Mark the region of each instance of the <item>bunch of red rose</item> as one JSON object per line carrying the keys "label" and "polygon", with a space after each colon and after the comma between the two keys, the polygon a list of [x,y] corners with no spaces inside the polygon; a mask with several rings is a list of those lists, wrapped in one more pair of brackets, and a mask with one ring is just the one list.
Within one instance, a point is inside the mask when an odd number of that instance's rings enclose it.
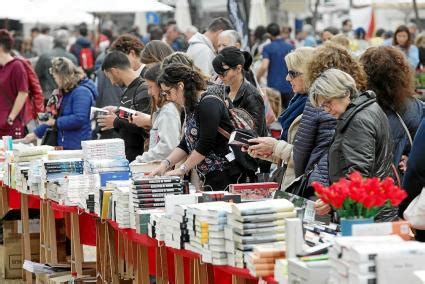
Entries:
{"label": "bunch of red rose", "polygon": [[378,178],[363,178],[359,172],[353,172],[346,178],[342,178],[337,182],[328,187],[326,187],[319,183],[313,181],[312,185],[315,190],[317,196],[325,203],[329,204],[333,209],[337,211],[340,217],[347,218],[370,218],[375,216],[378,211],[385,207],[391,207],[398,206],[407,195],[406,192],[396,185],[393,179],[389,177],[382,180]]}

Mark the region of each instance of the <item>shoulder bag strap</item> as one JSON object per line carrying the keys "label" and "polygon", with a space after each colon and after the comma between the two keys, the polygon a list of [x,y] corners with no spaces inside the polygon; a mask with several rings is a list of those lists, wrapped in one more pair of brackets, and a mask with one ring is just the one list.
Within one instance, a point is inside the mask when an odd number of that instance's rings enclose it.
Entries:
{"label": "shoulder bag strap", "polygon": [[409,131],[401,116],[400,116],[398,112],[395,112],[395,113],[399,120],[408,138],[410,144],[412,147],[413,141],[413,140]]}

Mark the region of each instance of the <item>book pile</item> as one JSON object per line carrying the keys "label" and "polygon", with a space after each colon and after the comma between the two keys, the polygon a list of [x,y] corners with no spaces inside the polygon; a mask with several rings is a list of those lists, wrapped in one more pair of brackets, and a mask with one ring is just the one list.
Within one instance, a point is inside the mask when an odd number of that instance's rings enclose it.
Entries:
{"label": "book pile", "polygon": [[28,174],[30,163],[28,162],[21,162],[19,163],[13,163],[14,171],[15,189],[20,192],[25,193],[29,193],[29,189],[27,183],[28,178]]}
{"label": "book pile", "polygon": [[124,140],[116,138],[118,139],[110,139],[94,140],[82,141],[81,144],[84,158],[89,160],[106,159],[114,159],[121,158],[125,159],[125,151]]}
{"label": "book pile", "polygon": [[83,159],[83,151],[81,150],[51,150],[53,151],[49,151],[47,156],[48,160],[56,160],[65,159],[76,158]]}
{"label": "book pile", "polygon": [[109,210],[111,211],[112,220],[117,221],[119,228],[130,228],[130,213],[129,209],[130,187],[130,182],[126,183],[110,183],[113,189],[110,206]]}
{"label": "book pile", "polygon": [[112,218],[112,210],[109,208],[113,208],[112,204],[112,200],[111,198],[113,193],[115,189],[123,187],[129,187],[131,183],[129,180],[110,180],[112,181],[107,181],[105,186],[101,186],[98,190],[95,191],[94,200],[95,198],[95,207],[94,209],[95,213],[103,219]]}
{"label": "book pile", "polygon": [[128,160],[124,158],[118,158],[116,159],[87,159],[85,165],[86,173],[90,173],[97,174],[95,173],[117,172],[128,172],[130,171],[129,164]]}
{"label": "book pile", "polygon": [[[162,208],[158,208],[160,209],[141,210],[137,210],[136,214],[136,232],[142,234],[146,234],[153,238],[155,238],[155,229],[157,222],[159,219],[159,217],[165,214],[165,210]],[[153,224],[153,230],[152,232],[151,223]],[[153,236],[152,234],[153,231]]]}
{"label": "book pile", "polygon": [[373,283],[377,283],[377,274],[376,257],[381,253],[388,252],[392,252],[393,261],[396,257],[396,251],[401,247],[408,247],[410,242],[404,242],[399,236],[393,235],[388,236],[358,237],[336,237],[334,244],[329,250],[329,258],[331,266],[330,275],[330,283],[336,283],[340,284],[349,283],[365,283],[369,284]]}
{"label": "book pile", "polygon": [[340,235],[340,229],[338,224],[332,223],[326,224],[318,221],[308,222],[303,221],[303,227],[305,231],[304,239],[308,245],[313,246],[318,245],[322,243],[333,242],[334,238]]}
{"label": "book pile", "polygon": [[40,195],[42,179],[41,180],[41,175],[43,163],[44,162],[40,159],[41,160],[36,160],[30,163],[29,169],[28,172],[28,179],[27,181],[29,189],[29,193],[35,195]]}
{"label": "book pile", "polygon": [[[151,238],[155,238],[159,241],[163,241],[164,240],[164,236],[160,231],[159,225],[160,219],[166,214],[164,209],[160,208],[162,209],[141,210],[137,211],[141,213],[138,214],[145,214],[144,212],[149,215],[148,234]],[[158,210],[159,212],[151,212],[154,211],[152,210]],[[147,213],[149,212],[153,213]]]}
{"label": "book pile", "polygon": [[130,164],[130,167],[132,174],[135,178],[139,178],[143,177],[147,175],[156,169],[160,166],[160,162],[155,162],[141,163],[134,161]]}
{"label": "book pile", "polygon": [[46,187],[46,194],[47,198],[53,200],[62,205],[71,206],[78,206],[82,208],[86,208],[90,212],[94,212],[94,203],[91,202],[92,199],[90,198],[89,193],[93,188],[99,188],[99,177],[96,175],[71,175],[63,178],[52,181],[48,181]]}
{"label": "book pile", "polygon": [[190,239],[189,243],[185,244],[185,248],[195,252],[202,256],[202,262],[211,263],[215,265],[227,265],[228,262],[225,250],[224,227],[227,223],[227,215],[231,213],[232,207],[231,203],[220,201],[218,202],[202,203],[198,204],[188,205],[186,209],[187,222],[189,226],[189,233]]}
{"label": "book pile", "polygon": [[253,251],[255,245],[266,244],[271,244],[285,241],[285,218],[296,217],[296,212],[292,203],[286,200],[273,199],[273,200],[262,201],[237,204],[232,204],[232,212],[228,218],[228,224],[225,229],[226,237],[226,244],[225,251],[228,253],[229,265],[244,268],[244,253]]}
{"label": "book pile", "polygon": [[256,201],[268,199],[272,198],[275,191],[279,188],[279,184],[275,182],[266,182],[262,183],[251,183],[231,184],[229,187],[229,192],[240,195],[242,200],[242,202],[247,201]]}
{"label": "book pile", "polygon": [[14,162],[20,163],[18,162],[28,162],[47,157],[49,151],[53,150],[54,148],[50,146],[45,145],[41,146],[36,146],[32,147],[27,145],[15,145],[15,146],[14,150],[13,148]]}
{"label": "book pile", "polygon": [[133,177],[132,180],[130,204],[130,223],[132,228],[136,228],[136,212],[139,210],[145,210],[157,208],[165,208],[165,197],[168,195],[175,195],[182,194],[183,189],[183,185],[180,177],[172,176],[169,177],[165,176],[160,177]]}
{"label": "book pile", "polygon": [[277,243],[273,245],[259,245],[254,246],[253,252],[249,252],[245,254],[246,265],[252,275],[256,277],[262,277],[266,276],[273,275],[275,270],[275,264],[276,260],[285,258],[284,244],[280,243]]}

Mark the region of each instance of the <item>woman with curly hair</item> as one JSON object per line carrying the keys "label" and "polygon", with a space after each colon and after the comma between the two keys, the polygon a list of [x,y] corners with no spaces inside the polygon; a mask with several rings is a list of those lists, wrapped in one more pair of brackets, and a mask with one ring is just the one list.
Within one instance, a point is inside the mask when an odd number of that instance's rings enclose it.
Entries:
{"label": "woman with curly hair", "polygon": [[[161,166],[150,175],[186,175],[190,170],[195,168],[203,181],[205,190],[225,190],[229,184],[237,183],[242,172],[235,163],[229,162],[226,156],[229,152],[228,141],[219,131],[224,130],[230,133],[233,129],[228,111],[220,93],[214,93],[211,88],[207,90],[207,84],[202,74],[181,63],[172,63],[165,67],[158,79],[162,92],[166,94],[167,99],[184,108],[186,113],[186,125],[181,142],[166,159],[161,162]],[[181,166],[174,170],[170,170],[175,164],[184,161]]]}
{"label": "woman with curly hair", "polygon": [[163,59],[173,53],[173,50],[168,44],[163,42],[159,40],[153,40],[148,43],[145,47],[141,53],[141,62],[144,64],[149,65],[162,62]]}
{"label": "woman with curly hair", "polygon": [[[393,154],[393,163],[398,166],[402,160],[404,161],[403,155],[408,155],[411,147],[411,142],[409,136],[413,138],[424,115],[424,103],[414,98],[415,90],[413,70],[410,67],[409,63],[403,53],[397,48],[390,46],[381,46],[367,49],[361,57],[360,61],[363,65],[368,78],[368,89],[376,93],[378,103],[384,110],[388,118],[394,145]],[[403,128],[406,124],[409,133]]]}
{"label": "woman with curly hair", "polygon": [[418,49],[413,43],[412,35],[411,34],[408,27],[404,25],[400,25],[396,30],[393,36],[393,45],[399,48],[406,56],[410,64],[413,69],[416,69],[419,63],[419,53]]}
{"label": "woman with curly hair", "polygon": [[[336,119],[322,109],[313,106],[309,100],[307,100],[300,123],[299,130],[296,132],[293,153],[296,177],[313,170],[309,179],[309,185],[315,180],[328,186],[329,182],[328,161],[327,152],[334,136],[336,124]],[[363,69],[360,64],[351,54],[348,50],[341,45],[330,42],[316,48],[313,54],[313,59],[309,62],[305,76],[308,89],[315,80],[327,69],[334,68],[344,71],[352,76],[358,90],[363,91],[366,89],[366,76]],[[308,194],[313,195],[313,191],[309,187]]]}

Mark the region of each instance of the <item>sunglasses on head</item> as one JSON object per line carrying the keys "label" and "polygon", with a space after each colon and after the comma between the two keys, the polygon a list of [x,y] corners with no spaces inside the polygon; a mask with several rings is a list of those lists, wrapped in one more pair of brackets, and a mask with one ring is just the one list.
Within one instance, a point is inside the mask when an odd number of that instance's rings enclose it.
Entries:
{"label": "sunglasses on head", "polygon": [[302,73],[297,71],[291,70],[289,70],[288,73],[289,77],[291,77],[293,79],[301,75],[302,75]]}

